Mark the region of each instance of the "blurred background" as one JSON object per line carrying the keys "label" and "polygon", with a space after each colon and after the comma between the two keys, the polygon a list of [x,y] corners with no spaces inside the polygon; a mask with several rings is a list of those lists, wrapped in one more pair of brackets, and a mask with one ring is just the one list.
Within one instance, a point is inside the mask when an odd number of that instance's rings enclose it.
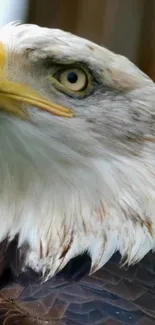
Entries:
{"label": "blurred background", "polygon": [[0,25],[13,20],[21,20],[25,22],[37,24],[47,27],[60,28],[65,30],[87,38],[104,46],[115,52],[126,56],[137,65],[155,81],[155,0],[6,0],[0,4]]}

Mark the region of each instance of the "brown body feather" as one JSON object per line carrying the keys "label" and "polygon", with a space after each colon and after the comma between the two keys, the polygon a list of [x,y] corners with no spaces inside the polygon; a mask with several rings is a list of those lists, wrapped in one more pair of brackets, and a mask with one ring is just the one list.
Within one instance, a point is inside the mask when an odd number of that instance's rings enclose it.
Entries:
{"label": "brown body feather", "polygon": [[126,325],[130,324],[135,325],[155,325],[155,267],[155,254],[149,253],[140,263],[135,266],[125,269],[119,267],[118,256],[114,256],[103,268],[91,276],[87,276],[77,283],[69,283],[65,281],[60,277],[55,277],[43,285],[31,285],[23,287],[15,283],[11,283],[1,290],[0,297],[0,315],[1,325],[42,325],[47,324],[51,325],[56,324],[71,325],[83,325],[87,324],[91,325],[95,324],[104,325]]}

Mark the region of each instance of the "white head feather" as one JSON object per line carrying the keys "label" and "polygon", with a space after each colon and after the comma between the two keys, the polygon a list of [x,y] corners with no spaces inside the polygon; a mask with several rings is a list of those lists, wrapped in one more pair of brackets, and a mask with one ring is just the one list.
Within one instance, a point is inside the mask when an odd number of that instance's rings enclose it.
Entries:
{"label": "white head feather", "polygon": [[[5,44],[7,51],[7,60],[5,69],[8,79],[30,86],[48,99],[72,109],[75,113],[75,118],[69,119],[54,116],[29,106],[31,121],[25,121],[1,112],[0,119],[0,241],[8,236],[10,241],[19,233],[19,246],[22,251],[22,247],[26,242],[29,246],[22,271],[29,267],[41,273],[45,281],[63,268],[70,259],[87,250],[92,258],[92,273],[106,263],[114,252],[118,250],[123,258],[130,264],[137,262],[151,249],[155,247],[155,219],[154,215],[155,203],[155,141],[155,129],[154,125],[155,107],[155,88],[152,81],[127,59],[89,41],[59,30],[49,29],[31,25],[18,25],[10,24],[0,29],[0,42]],[[93,75],[94,91],[87,96],[81,98],[64,93],[52,84],[50,77],[54,64],[69,64],[74,62],[82,64],[89,69],[89,73]]]}

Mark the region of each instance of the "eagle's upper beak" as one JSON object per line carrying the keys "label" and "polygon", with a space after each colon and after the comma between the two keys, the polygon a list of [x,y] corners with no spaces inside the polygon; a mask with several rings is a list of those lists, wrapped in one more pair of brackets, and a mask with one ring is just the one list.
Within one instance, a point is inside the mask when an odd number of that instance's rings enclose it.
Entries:
{"label": "eagle's upper beak", "polygon": [[55,115],[65,117],[72,117],[73,113],[69,109],[52,102],[47,101],[46,99],[42,97],[36,92],[32,90],[32,89],[25,85],[13,82],[7,79],[6,74],[4,70],[5,69],[6,59],[7,55],[5,47],[1,42],[0,44],[0,110],[7,112],[25,119],[29,119],[29,114],[27,110],[23,108],[21,104],[24,103],[28,104],[47,111]]}

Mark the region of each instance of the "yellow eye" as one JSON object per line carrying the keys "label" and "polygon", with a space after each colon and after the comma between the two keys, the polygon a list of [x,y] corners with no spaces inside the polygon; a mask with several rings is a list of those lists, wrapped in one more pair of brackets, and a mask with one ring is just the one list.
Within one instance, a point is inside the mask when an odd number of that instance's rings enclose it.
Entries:
{"label": "yellow eye", "polygon": [[59,77],[59,81],[63,86],[69,90],[73,91],[74,92],[78,92],[83,90],[87,87],[88,81],[86,73],[81,69],[79,68],[69,68],[71,69],[67,69],[60,72]]}
{"label": "yellow eye", "polygon": [[73,65],[73,64],[68,65],[62,64],[56,64],[51,67],[50,74],[50,80],[52,84],[58,91],[63,93],[71,97],[83,98],[91,94],[96,87],[96,81],[93,76],[91,72],[88,68],[84,66],[80,66],[77,64]]}

